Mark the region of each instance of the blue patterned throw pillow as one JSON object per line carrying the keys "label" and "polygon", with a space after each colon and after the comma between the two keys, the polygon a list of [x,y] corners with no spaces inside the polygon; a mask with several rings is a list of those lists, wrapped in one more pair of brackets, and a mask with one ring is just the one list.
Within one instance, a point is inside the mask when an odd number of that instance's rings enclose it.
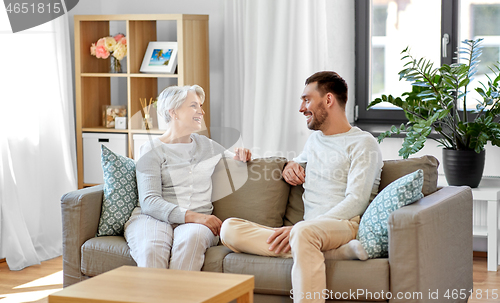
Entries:
{"label": "blue patterned throw pillow", "polygon": [[423,171],[420,169],[416,171],[400,178],[391,183],[380,192],[371,203],[363,215],[360,223],[357,237],[368,254],[369,258],[388,257],[388,223],[389,215],[394,211],[404,206],[415,202],[423,197],[422,191],[423,181]]}
{"label": "blue patterned throw pillow", "polygon": [[124,225],[130,217],[134,208],[138,203],[138,194],[136,176],[136,167],[135,162],[131,159],[114,153],[102,144],[101,151],[101,162],[104,175],[104,194],[99,225],[98,228],[97,236],[105,236],[122,235],[124,230]]}

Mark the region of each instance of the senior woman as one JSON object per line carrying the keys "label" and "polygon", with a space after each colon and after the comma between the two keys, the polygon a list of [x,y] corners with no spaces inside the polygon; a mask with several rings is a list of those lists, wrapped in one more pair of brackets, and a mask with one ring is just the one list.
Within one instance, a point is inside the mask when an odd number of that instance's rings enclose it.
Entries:
{"label": "senior woman", "polygon": [[203,265],[205,252],[209,247],[217,245],[222,221],[212,214],[211,194],[212,190],[211,176],[217,164],[222,157],[227,156],[245,162],[252,158],[249,149],[237,148],[235,154],[227,151],[220,145],[207,137],[194,133],[201,130],[204,112],[202,107],[205,97],[203,89],[197,85],[180,87],[172,86],[162,91],[158,98],[158,111],[168,124],[168,130],[161,136],[141,146],[141,157],[136,164],[136,168],[140,207],[136,208],[125,226],[125,237],[130,248],[132,257],[140,267],[153,267],[200,271]]}

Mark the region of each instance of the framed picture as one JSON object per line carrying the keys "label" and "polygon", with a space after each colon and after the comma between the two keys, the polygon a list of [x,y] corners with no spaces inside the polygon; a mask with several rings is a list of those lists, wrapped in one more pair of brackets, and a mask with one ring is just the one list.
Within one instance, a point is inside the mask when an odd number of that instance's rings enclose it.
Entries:
{"label": "framed picture", "polygon": [[140,70],[140,72],[149,73],[174,73],[177,65],[178,46],[177,42],[149,42]]}

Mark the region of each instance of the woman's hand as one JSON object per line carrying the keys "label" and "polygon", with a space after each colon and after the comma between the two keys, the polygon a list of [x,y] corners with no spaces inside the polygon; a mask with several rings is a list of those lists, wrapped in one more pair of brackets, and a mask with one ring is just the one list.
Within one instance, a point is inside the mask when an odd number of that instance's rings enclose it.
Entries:
{"label": "woman's hand", "polygon": [[235,154],[234,159],[237,160],[244,162],[250,161],[251,159],[251,152],[249,149],[243,148],[235,148]]}
{"label": "woman's hand", "polygon": [[213,215],[207,215],[198,213],[188,210],[187,209],[185,216],[185,223],[195,223],[202,224],[208,227],[212,232],[215,236],[219,236],[222,223],[222,222],[219,218]]}

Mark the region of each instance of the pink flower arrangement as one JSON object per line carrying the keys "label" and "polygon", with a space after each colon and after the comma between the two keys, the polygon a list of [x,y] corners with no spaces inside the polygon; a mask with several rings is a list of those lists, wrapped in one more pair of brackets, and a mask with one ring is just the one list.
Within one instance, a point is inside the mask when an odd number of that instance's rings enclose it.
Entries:
{"label": "pink flower arrangement", "polygon": [[111,55],[118,60],[122,60],[126,56],[127,52],[127,41],[126,36],[120,33],[113,37],[109,36],[110,37],[104,37],[100,39],[95,43],[92,43],[90,49],[90,53],[97,58],[107,59]]}

